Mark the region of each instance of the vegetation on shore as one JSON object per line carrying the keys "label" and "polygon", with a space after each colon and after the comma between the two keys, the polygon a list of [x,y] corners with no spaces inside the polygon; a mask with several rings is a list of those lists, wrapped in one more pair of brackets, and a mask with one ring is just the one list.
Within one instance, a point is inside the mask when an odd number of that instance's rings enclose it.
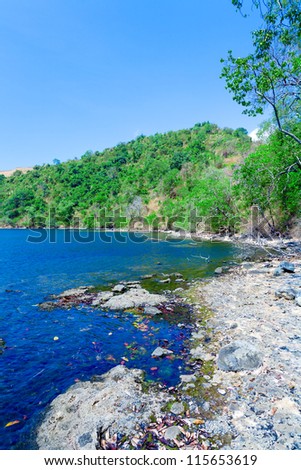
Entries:
{"label": "vegetation on shore", "polygon": [[10,227],[52,227],[77,225],[89,228],[100,227],[126,227],[129,220],[143,218],[144,224],[149,224],[154,230],[158,227],[195,229],[198,223],[206,221],[209,229],[214,232],[232,232],[239,229],[248,218],[251,205],[258,205],[262,216],[266,216],[271,231],[286,231],[293,218],[300,214],[300,169],[287,173],[284,169],[292,163],[300,150],[296,142],[276,132],[269,138],[268,142],[260,145],[252,142],[245,129],[220,129],[217,125],[206,122],[189,129],[146,137],[142,135],[134,140],[100,152],[87,152],[81,158],[62,163],[56,162],[52,165],[35,166],[32,171],[24,174],[18,171],[8,178],[0,177],[0,225]]}

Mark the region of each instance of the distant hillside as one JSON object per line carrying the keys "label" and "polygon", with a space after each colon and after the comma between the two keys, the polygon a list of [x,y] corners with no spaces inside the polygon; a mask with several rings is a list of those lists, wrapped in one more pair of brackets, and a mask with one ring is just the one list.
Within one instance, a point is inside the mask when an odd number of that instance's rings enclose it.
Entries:
{"label": "distant hillside", "polygon": [[[114,147],[100,152],[88,152],[79,159],[51,165],[36,166],[25,174],[21,172],[17,172],[7,178],[0,178],[0,225],[5,226],[73,226],[77,224],[87,227],[94,227],[95,218],[99,227],[108,226],[120,227],[124,222],[121,216],[132,217],[145,217],[147,221],[156,223],[157,217],[161,217],[163,225],[172,226],[166,219],[181,218],[182,223],[187,223],[190,205],[196,207],[200,215],[214,215],[218,217],[226,213],[236,213],[229,201],[230,182],[234,168],[245,158],[256,145],[252,142],[245,129],[222,129],[214,124],[206,122],[188,129],[149,136],[141,136],[127,143],[121,143]],[[105,218],[108,212],[112,217],[111,221]],[[121,211],[119,216],[116,212],[117,209]]]}
{"label": "distant hillside", "polygon": [[0,169],[0,175],[4,175],[5,177],[9,177],[13,175],[16,171],[23,173],[27,173],[27,172],[32,170],[34,168],[28,168],[30,167],[25,168],[21,167],[19,167],[12,170],[2,171]]}

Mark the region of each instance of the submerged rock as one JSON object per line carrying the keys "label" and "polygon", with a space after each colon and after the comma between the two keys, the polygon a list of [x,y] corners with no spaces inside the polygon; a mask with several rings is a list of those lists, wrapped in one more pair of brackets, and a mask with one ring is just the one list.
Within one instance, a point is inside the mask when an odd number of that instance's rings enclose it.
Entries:
{"label": "submerged rock", "polygon": [[57,308],[57,304],[49,301],[50,302],[43,302],[39,304],[38,305],[39,309],[45,311],[52,311]]}
{"label": "submerged rock", "polygon": [[162,357],[168,355],[173,354],[173,351],[160,347],[158,347],[153,351],[152,356],[153,357]]}
{"label": "submerged rock", "polygon": [[262,365],[262,357],[261,353],[257,347],[251,343],[243,340],[239,340],[231,343],[220,350],[217,363],[219,369],[226,371],[231,371],[235,372],[243,370],[251,370],[256,369]]}
{"label": "submerged rock", "polygon": [[159,416],[161,409],[161,405],[170,398],[162,392],[154,392],[150,390],[146,393],[142,391],[143,371],[136,369],[128,369],[124,366],[118,365],[102,376],[100,382],[84,382],[73,385],[65,393],[60,395],[51,403],[50,408],[37,432],[37,442],[39,449],[56,450],[72,450],[77,449],[94,450],[100,447],[100,440],[104,433],[110,436],[116,434],[135,435],[137,427],[143,422],[148,422],[151,416]]}
{"label": "submerged rock", "polygon": [[4,339],[2,338],[0,338],[0,353],[1,355],[6,347],[6,344]]}

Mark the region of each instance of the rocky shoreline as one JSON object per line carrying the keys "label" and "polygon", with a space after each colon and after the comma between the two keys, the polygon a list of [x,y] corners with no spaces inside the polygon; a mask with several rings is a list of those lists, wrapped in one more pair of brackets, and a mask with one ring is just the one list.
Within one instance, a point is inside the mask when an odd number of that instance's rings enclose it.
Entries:
{"label": "rocky shoreline", "polygon": [[192,282],[188,289],[177,288],[177,293],[151,294],[137,282],[117,285],[109,292],[91,292],[87,286],[81,291],[68,291],[45,303],[40,308],[68,307],[86,302],[94,307],[127,309],[135,308],[148,315],[160,315],[169,301],[193,306],[195,320],[190,342],[186,368],[177,386],[167,389],[159,385],[145,385],[142,371],[119,366],[90,382],[77,383],[53,401],[37,432],[37,442],[40,449],[249,449],[299,449],[301,444],[301,259],[294,245],[285,247],[286,261],[267,254],[266,261],[242,263],[238,266],[217,270],[214,279]]}
{"label": "rocky shoreline", "polygon": [[[215,363],[215,369],[211,383],[223,389],[225,401],[221,415],[215,419],[217,428],[231,433],[233,437],[228,448],[235,449],[300,449],[301,445],[301,313],[300,305],[301,283],[301,260],[299,256],[294,256],[289,263],[278,259],[256,263],[245,263],[230,270],[227,274],[203,283],[197,283],[194,295],[202,300],[214,314],[207,322],[207,326],[220,345],[232,346],[232,356],[223,368],[222,347],[216,355],[216,347],[212,346],[212,356]],[[249,366],[239,370],[239,362],[244,360],[244,354],[249,362]],[[243,343],[242,349],[235,348],[238,343]]]}

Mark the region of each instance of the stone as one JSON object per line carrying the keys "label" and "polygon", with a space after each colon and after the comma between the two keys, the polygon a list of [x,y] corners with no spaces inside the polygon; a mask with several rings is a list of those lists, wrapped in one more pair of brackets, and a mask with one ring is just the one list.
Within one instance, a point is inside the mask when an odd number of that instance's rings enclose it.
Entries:
{"label": "stone", "polygon": [[284,272],[293,273],[295,272],[295,268],[294,264],[286,261],[282,261],[279,266]]}
{"label": "stone", "polygon": [[222,274],[223,272],[223,268],[221,267],[217,267],[219,268],[216,268],[214,272],[216,273],[214,274]]}
{"label": "stone", "polygon": [[[118,365],[105,374],[101,375],[101,381],[95,382],[80,382],[73,385],[64,393],[55,398],[52,402],[42,422],[38,428],[36,441],[39,449],[50,450],[96,450],[99,443],[98,436],[100,431],[105,431],[111,436],[118,433],[134,437],[141,422],[149,422],[151,416],[160,417],[162,404],[170,399],[166,393],[156,390],[148,389],[147,393],[143,391],[143,371],[136,369],[128,369],[124,366]],[[140,411],[133,412],[134,408]]]}
{"label": "stone", "polygon": [[252,370],[256,369],[262,365],[262,360],[261,353],[255,345],[250,342],[243,340],[237,340],[225,346],[219,351],[217,363],[219,369],[225,371],[231,371],[235,372],[245,370]]}
{"label": "stone", "polygon": [[89,444],[93,442],[93,439],[90,433],[83,433],[78,439],[78,443],[81,448],[87,446],[85,445]]}
{"label": "stone", "polygon": [[112,290],[112,292],[117,293],[121,293],[125,291],[126,289],[125,285],[123,284],[118,284],[114,286]]}
{"label": "stone", "polygon": [[296,295],[296,293],[294,289],[289,286],[283,286],[281,287],[275,291],[275,296],[278,298],[284,298],[288,300],[292,300],[295,299]]}
{"label": "stone", "polygon": [[158,347],[153,351],[152,356],[153,357],[157,357],[157,358],[172,354],[173,354],[173,351],[160,347]]}
{"label": "stone", "polygon": [[71,289],[69,289],[63,292],[57,296],[58,298],[71,297],[78,297],[83,295],[93,286],[82,286],[77,288]]}
{"label": "stone", "polygon": [[155,315],[163,313],[156,307],[145,307],[144,310],[144,314],[149,315]]}
{"label": "stone", "polygon": [[113,293],[111,292],[100,292],[102,293],[98,293],[96,298],[92,301],[92,306],[96,306],[100,305],[104,302],[109,300],[109,299],[113,297]]}
{"label": "stone", "polygon": [[170,278],[165,279],[159,280],[160,283],[165,283],[163,284],[167,283],[170,283],[171,282]]}
{"label": "stone", "polygon": [[179,402],[176,402],[172,404],[170,411],[175,414],[178,415],[184,412],[184,408],[183,404]]}
{"label": "stone", "polygon": [[187,383],[194,382],[196,380],[196,376],[194,374],[190,374],[188,375],[180,375],[180,379],[182,383]]}
{"label": "stone", "polygon": [[132,289],[122,294],[113,297],[103,304],[103,307],[112,310],[124,310],[129,308],[150,306],[154,306],[158,305],[167,301],[166,296],[157,294],[151,294],[146,290],[139,287],[139,288]]}
{"label": "stone", "polygon": [[165,439],[170,440],[176,439],[181,433],[181,431],[180,427],[176,426],[172,426],[168,428],[167,428],[164,434]]}
{"label": "stone", "polygon": [[205,350],[203,346],[201,345],[200,345],[195,348],[192,348],[190,351],[190,353],[193,359],[200,360],[207,360],[208,354]]}

